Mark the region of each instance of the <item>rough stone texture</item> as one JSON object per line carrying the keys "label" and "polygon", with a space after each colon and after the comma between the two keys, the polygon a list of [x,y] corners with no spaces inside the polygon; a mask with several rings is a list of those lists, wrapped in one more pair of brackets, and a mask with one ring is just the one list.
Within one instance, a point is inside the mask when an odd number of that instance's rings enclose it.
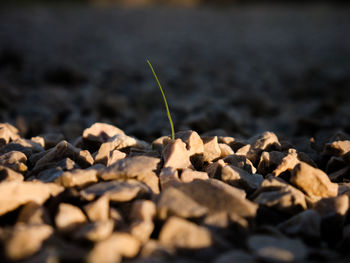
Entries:
{"label": "rough stone texture", "polygon": [[58,212],[55,218],[55,222],[57,229],[64,232],[68,232],[87,221],[87,219],[82,210],[77,207],[67,203],[61,203],[58,208]]}
{"label": "rough stone texture", "polygon": [[75,232],[73,237],[78,240],[83,239],[88,240],[92,242],[98,242],[106,239],[112,234],[114,227],[114,221],[112,220],[107,220],[105,221],[101,221],[93,222],[85,224],[81,227]]}
{"label": "rough stone texture", "polygon": [[327,155],[343,156],[344,155],[350,151],[350,140],[340,140],[338,141],[334,141],[330,143],[325,144],[324,151],[323,153]]}
{"label": "rough stone texture", "polygon": [[223,143],[219,143],[219,147],[221,152],[220,157],[223,158],[234,154],[234,151],[232,149],[229,145]]}
{"label": "rough stone texture", "polygon": [[332,197],[337,196],[338,192],[338,185],[331,182],[326,174],[321,170],[313,167],[305,163],[301,162],[293,170],[292,175],[290,181],[295,185],[303,191],[313,200],[318,200],[324,197]]}
{"label": "rough stone texture", "polygon": [[250,248],[254,253],[254,254],[262,259],[270,261],[285,262],[292,262],[306,259],[307,255],[307,249],[303,243],[300,240],[276,237],[265,235],[254,235],[249,238],[248,243]]}
{"label": "rough stone texture", "polygon": [[162,169],[160,173],[159,178],[161,189],[161,190],[165,190],[167,188],[171,186],[175,186],[181,183],[178,173],[178,172],[175,168],[170,167],[162,168]]}
{"label": "rough stone texture", "polygon": [[50,224],[51,222],[50,216],[48,212],[45,207],[34,202],[30,202],[25,205],[24,205],[19,214],[17,218],[17,223],[36,224],[38,225],[43,224]]}
{"label": "rough stone texture", "polygon": [[126,157],[126,154],[116,149],[115,148],[111,142],[106,142],[101,145],[94,159],[95,159],[95,163],[100,163],[106,165],[104,166],[109,166],[116,162],[117,161]]}
{"label": "rough stone texture", "polygon": [[0,216],[8,212],[13,210],[22,205],[31,202],[35,202],[39,204],[43,204],[50,196],[55,196],[64,190],[63,187],[59,186],[55,184],[46,184],[39,182],[29,182],[13,181],[8,182],[4,182],[0,183]]}
{"label": "rough stone texture", "polygon": [[197,225],[193,223],[177,217],[170,217],[163,226],[159,235],[159,240],[163,245],[176,248],[191,249],[200,249],[208,247],[213,244],[213,240],[211,235],[209,231],[205,228]]}
{"label": "rough stone texture", "polygon": [[206,137],[202,138],[204,146],[204,161],[209,162],[211,162],[216,159],[220,157],[221,157],[221,151],[219,145],[217,136],[213,136],[215,137]]}
{"label": "rough stone texture", "polygon": [[242,169],[239,168],[234,166],[228,165],[227,165],[222,168],[221,176],[221,180],[233,186],[234,186],[242,188],[247,191],[251,191],[255,190],[260,186],[264,179],[261,174],[251,174]]}
{"label": "rough stone texture", "polygon": [[269,174],[267,173],[272,173],[272,171],[276,169],[278,165],[280,165],[283,159],[286,155],[285,153],[277,151],[273,151],[269,152],[263,151],[265,152],[262,152],[259,163],[257,169],[258,173],[265,175]]}
{"label": "rough stone texture", "polygon": [[249,173],[253,174],[257,171],[253,164],[246,156],[235,154],[228,156],[227,157],[223,159],[225,163],[231,164],[231,165],[242,169],[248,172]]}
{"label": "rough stone texture", "polygon": [[138,197],[146,197],[150,195],[150,190],[147,186],[140,182],[135,180],[129,180],[125,181],[119,181],[101,182],[88,187],[80,191],[82,197],[87,200],[92,200],[105,194],[111,201],[120,202],[125,202],[130,201]]}
{"label": "rough stone texture", "polygon": [[0,165],[0,182],[3,181],[23,181],[24,179],[23,175],[13,170],[12,169],[2,165]]}
{"label": "rough stone texture", "polygon": [[155,194],[159,193],[159,180],[155,173],[158,167],[160,160],[159,158],[144,156],[135,156],[131,157],[128,157],[118,161],[113,165],[107,168],[99,173],[99,177],[104,180],[127,179],[136,179],[144,183],[152,189]]}
{"label": "rough stone texture", "polygon": [[89,166],[93,165],[93,159],[90,153],[86,150],[81,150],[77,148],[76,148],[66,141],[62,141],[59,143],[53,148],[49,150],[36,162],[34,167],[33,170],[38,170],[41,166],[45,166],[48,163],[56,162],[61,160],[65,158],[69,158],[75,161],[80,167],[85,168],[89,167]]}
{"label": "rough stone texture", "polygon": [[11,141],[18,139],[20,136],[19,137],[19,132],[17,128],[8,123],[0,123],[0,146],[7,144]]}
{"label": "rough stone texture", "polygon": [[198,203],[190,197],[178,189],[171,187],[162,192],[158,201],[157,204],[158,217],[163,220],[172,215],[179,216],[185,218],[196,218],[201,217],[208,213],[208,209],[204,206]]}
{"label": "rough stone texture", "polygon": [[186,144],[186,148],[188,151],[190,156],[203,154],[204,150],[203,142],[197,132],[190,130],[186,131],[181,131],[176,133],[175,136],[176,139],[179,138]]}
{"label": "rough stone texture", "polygon": [[227,164],[221,159],[219,159],[219,160],[208,165],[205,170],[210,178],[220,179],[221,175],[222,168]]}
{"label": "rough stone texture", "polygon": [[84,209],[90,221],[105,221],[109,219],[109,199],[107,193],[106,195],[102,195],[99,199],[84,206]]}
{"label": "rough stone texture", "polygon": [[43,242],[53,233],[53,229],[51,226],[42,224],[43,225],[33,225],[17,224],[14,228],[9,236],[6,241],[5,248],[5,252],[8,258],[12,260],[17,260],[24,259],[31,256],[40,250]]}
{"label": "rough stone texture", "polygon": [[112,262],[116,263],[120,261],[122,257],[130,258],[135,257],[138,253],[140,249],[140,242],[135,238],[129,234],[125,233],[113,233],[109,238],[100,242],[96,243],[94,247],[87,257],[87,262],[91,263],[95,263],[99,262],[104,263],[108,263]]}
{"label": "rough stone texture", "polygon": [[184,183],[177,188],[199,204],[209,209],[209,213],[224,211],[244,217],[254,217],[257,209],[257,205],[250,201],[246,199],[244,191],[228,185],[220,181],[213,179],[206,180],[196,180],[190,183]]}
{"label": "rough stone texture", "polygon": [[168,167],[172,167],[176,169],[185,169],[191,166],[189,151],[186,148],[186,144],[180,139],[175,139],[175,140],[168,143],[164,148],[162,153],[164,160],[164,164],[163,166],[164,168]]}
{"label": "rough stone texture", "polygon": [[209,177],[207,173],[205,172],[196,171],[188,168],[184,170],[183,170],[181,174],[181,181],[186,183],[191,182],[194,180],[205,180],[209,179]]}
{"label": "rough stone texture", "polygon": [[26,163],[27,159],[26,155],[24,153],[17,151],[10,151],[0,156],[0,165],[5,166],[12,169],[17,172],[22,173],[26,172],[28,168],[27,167],[25,163]]}
{"label": "rough stone texture", "polygon": [[93,125],[83,131],[82,139],[92,141],[103,143],[107,141],[114,136],[120,134],[124,134],[124,132],[120,129],[112,125],[104,123],[94,123]]}
{"label": "rough stone texture", "polygon": [[86,170],[80,169],[76,169],[74,170],[65,172],[55,180],[55,182],[65,187],[69,187],[82,186],[86,184],[98,182],[97,175],[97,171],[93,169],[84,169]]}
{"label": "rough stone texture", "polygon": [[301,211],[307,209],[307,206],[305,196],[301,191],[290,185],[281,179],[272,176],[268,176],[262,183],[260,188],[254,193],[255,199],[254,197],[253,201],[261,205],[269,207],[274,208],[281,211],[293,214]]}

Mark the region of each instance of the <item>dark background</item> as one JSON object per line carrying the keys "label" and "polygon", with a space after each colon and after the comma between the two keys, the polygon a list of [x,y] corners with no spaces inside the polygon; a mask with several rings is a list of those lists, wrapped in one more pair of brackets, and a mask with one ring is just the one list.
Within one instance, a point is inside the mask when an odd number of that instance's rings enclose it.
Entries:
{"label": "dark background", "polygon": [[[303,140],[312,136],[323,138],[339,130],[350,133],[350,101],[349,96],[350,74],[350,8],[344,1],[196,1],[167,1],[21,1],[0,1],[0,122],[9,122],[17,126],[25,137],[29,137],[48,132],[62,132],[67,138],[72,140],[81,134],[82,130],[97,121],[109,122],[142,139],[151,140],[159,136],[171,133],[160,93],[146,62],[146,58],[150,59],[163,84],[175,125],[175,130],[194,129],[200,133],[222,134],[245,138],[268,129],[289,140]],[[119,2],[115,6],[106,2]]]}

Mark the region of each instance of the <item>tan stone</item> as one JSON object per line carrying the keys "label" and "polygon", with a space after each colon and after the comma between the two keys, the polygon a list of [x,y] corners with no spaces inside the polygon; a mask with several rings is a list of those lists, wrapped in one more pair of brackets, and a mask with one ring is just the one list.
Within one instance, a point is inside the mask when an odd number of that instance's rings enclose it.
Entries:
{"label": "tan stone", "polygon": [[55,184],[36,182],[29,182],[13,181],[8,182],[4,182],[0,183],[0,215],[4,214],[15,209],[20,206],[33,201],[39,204],[43,204],[50,196],[55,196],[64,190],[64,188]]}
{"label": "tan stone", "polygon": [[81,227],[79,228],[77,232],[74,233],[74,238],[77,239],[84,239],[88,240],[92,242],[98,242],[106,239],[112,234],[114,227],[114,221],[112,220],[108,220],[104,221],[98,221],[85,224]]}
{"label": "tan stone", "polygon": [[34,202],[30,202],[25,205],[24,205],[19,214],[17,220],[18,223],[35,224],[39,225],[42,224],[50,224],[51,222],[49,214],[45,207]]}
{"label": "tan stone", "polygon": [[338,141],[334,141],[330,143],[325,144],[324,151],[323,153],[326,154],[331,155],[342,156],[350,151],[350,140],[340,140]]}
{"label": "tan stone", "polygon": [[178,173],[178,172],[175,168],[171,167],[165,167],[167,168],[162,168],[162,169],[159,176],[160,185],[162,190],[164,190],[168,188],[169,187],[179,185],[177,184],[181,183]]}
{"label": "tan stone", "polygon": [[186,148],[188,151],[190,156],[201,154],[203,154],[204,150],[203,142],[197,132],[190,130],[186,131],[182,131],[178,132],[175,134],[175,138],[179,138],[186,144]]}
{"label": "tan stone", "polygon": [[17,151],[11,151],[4,154],[0,155],[0,165],[5,166],[12,169],[17,172],[22,173],[26,172],[28,168],[27,167],[25,164],[27,160],[27,158],[25,154],[21,152]]}
{"label": "tan stone", "polygon": [[20,137],[18,129],[8,123],[0,123],[0,146],[4,145],[10,142],[10,141],[18,139]]}
{"label": "tan stone", "polygon": [[327,175],[321,170],[313,167],[303,162],[299,162],[293,170],[290,181],[304,192],[313,200],[318,200],[325,197],[332,197],[337,196],[338,192],[338,185],[330,181]]}
{"label": "tan stone", "polygon": [[197,225],[189,221],[176,217],[170,217],[163,226],[159,235],[159,240],[163,245],[176,248],[191,249],[199,249],[206,248],[212,245],[213,243],[212,237],[210,231],[203,227]]}
{"label": "tan stone", "polygon": [[128,180],[126,181],[119,181],[101,182],[88,187],[80,191],[82,198],[86,200],[93,200],[98,197],[105,195],[112,201],[119,202],[125,202],[130,201],[138,197],[148,197],[150,194],[150,190],[147,186],[140,182],[135,180]]}
{"label": "tan stone", "polygon": [[84,206],[84,209],[90,221],[104,221],[108,220],[109,216],[109,199],[107,193],[106,195],[102,195],[99,199]]}
{"label": "tan stone", "polygon": [[245,189],[247,191],[252,191],[257,189],[261,184],[264,179],[261,174],[251,174],[242,169],[239,168],[234,166],[228,165],[227,165],[222,168],[221,176],[221,180],[233,186],[234,186]]}
{"label": "tan stone", "polygon": [[2,165],[0,165],[0,182],[3,181],[23,181],[24,179],[23,175],[13,170],[12,169]]}
{"label": "tan stone", "polygon": [[316,203],[314,205],[313,209],[318,212],[318,213],[324,217],[334,215],[339,215],[344,217],[346,216],[348,211],[349,211],[349,198],[350,192],[343,194],[336,197],[327,198],[323,198]]}
{"label": "tan stone", "polygon": [[158,201],[157,204],[158,217],[161,219],[165,219],[172,215],[176,215],[185,218],[196,218],[204,216],[209,210],[204,206],[199,204],[188,196],[176,188],[170,187],[162,192]]}
{"label": "tan stone", "polygon": [[230,146],[226,144],[222,143],[219,143],[219,146],[221,153],[220,157],[223,158],[224,158],[233,154],[234,154],[234,152]]}
{"label": "tan stone", "polygon": [[96,262],[105,263],[112,263],[110,262],[116,263],[121,261],[121,257],[125,257],[130,258],[135,257],[139,252],[141,245],[140,241],[135,238],[129,234],[125,233],[113,233],[110,237],[105,240],[96,243],[94,247],[89,254],[87,258],[87,263],[98,263]]}
{"label": "tan stone", "polygon": [[83,139],[94,141],[101,143],[105,142],[109,139],[116,135],[121,134],[125,134],[123,131],[115,126],[109,124],[103,123],[96,123],[91,126],[83,131]]}
{"label": "tan stone", "polygon": [[130,234],[137,238],[141,243],[145,243],[149,240],[152,233],[154,229],[154,223],[151,221],[136,221],[132,223],[131,222],[129,233],[130,231]]}
{"label": "tan stone", "polygon": [[160,159],[158,158],[146,156],[134,156],[132,157],[128,157],[120,160],[111,166],[108,167],[99,173],[100,178],[104,180],[127,179],[135,179],[144,183],[151,188],[151,189],[155,194],[159,193],[159,180],[155,172],[158,168],[158,164],[160,163]]}
{"label": "tan stone", "polygon": [[[282,152],[277,151],[273,151],[269,152],[263,151],[265,152],[262,152],[259,163],[257,169],[258,173],[265,175],[268,175],[266,174],[270,173],[277,168],[277,166],[281,164],[283,159],[287,154]],[[279,173],[278,172],[277,170],[275,174]],[[276,175],[277,176],[280,174]]]}
{"label": "tan stone", "polygon": [[242,169],[249,173],[254,174],[255,174],[257,170],[256,169],[253,164],[246,156],[235,154],[228,156],[227,157],[223,159],[225,163],[227,163],[231,165]]}
{"label": "tan stone", "polygon": [[70,171],[65,172],[55,180],[56,183],[61,185],[65,187],[69,187],[82,186],[86,184],[98,182],[97,175],[97,171],[93,169],[84,169],[86,170],[80,169],[75,169]]}
{"label": "tan stone", "polygon": [[9,237],[6,241],[5,248],[5,252],[8,258],[12,260],[18,260],[27,258],[31,256],[40,250],[42,244],[47,238],[51,236],[53,232],[53,228],[51,226],[42,224],[43,225],[33,225],[17,224],[12,231]]}
{"label": "tan stone", "polygon": [[31,156],[33,153],[37,153],[45,150],[41,146],[41,145],[34,142],[30,140],[22,138],[17,138],[19,139],[14,140],[1,148],[1,150],[4,154],[5,153],[12,151],[16,151],[24,153],[27,157]]}
{"label": "tan stone", "polygon": [[298,158],[296,150],[292,149],[290,149],[288,154],[284,157],[283,158],[281,162],[273,172],[272,172],[274,176],[278,176],[284,172],[287,171],[292,171],[296,165],[300,163],[300,161]]}
{"label": "tan stone", "polygon": [[58,212],[55,218],[55,222],[57,229],[61,231],[68,232],[74,229],[78,226],[88,221],[82,210],[77,207],[67,203],[61,203],[58,208]]}
{"label": "tan stone", "polygon": [[137,220],[146,221],[152,221],[156,213],[156,207],[155,203],[149,200],[137,200],[133,202],[131,211],[130,212],[130,219],[133,221],[139,221]]}
{"label": "tan stone", "polygon": [[226,164],[223,159],[219,159],[219,160],[208,165],[205,169],[206,172],[210,178],[214,178],[219,179],[221,177],[221,173],[222,169]]}
{"label": "tan stone", "polygon": [[204,161],[209,162],[211,162],[216,159],[220,158],[221,154],[221,151],[218,142],[217,136],[213,136],[215,137],[206,137],[201,139],[203,139],[204,149]]}
{"label": "tan stone", "polygon": [[164,161],[164,167],[172,167],[176,169],[185,169],[191,166],[189,151],[186,149],[186,145],[181,139],[177,139],[175,140],[170,142],[164,147],[162,155],[163,155]]}
{"label": "tan stone", "polygon": [[209,179],[209,177],[207,173],[205,172],[196,171],[188,168],[184,170],[183,170],[181,174],[181,181],[187,183],[197,179],[201,180],[205,180]]}

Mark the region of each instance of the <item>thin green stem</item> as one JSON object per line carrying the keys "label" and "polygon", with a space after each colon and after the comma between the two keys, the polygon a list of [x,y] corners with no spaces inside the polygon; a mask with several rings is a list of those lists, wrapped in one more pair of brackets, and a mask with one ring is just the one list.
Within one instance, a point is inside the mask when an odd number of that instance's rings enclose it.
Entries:
{"label": "thin green stem", "polygon": [[174,141],[175,137],[175,132],[173,122],[170,113],[166,98],[161,85],[155,72],[149,60],[147,60],[147,62],[155,78],[160,90],[162,94],[166,109],[168,118],[170,123],[172,135],[172,138]]}

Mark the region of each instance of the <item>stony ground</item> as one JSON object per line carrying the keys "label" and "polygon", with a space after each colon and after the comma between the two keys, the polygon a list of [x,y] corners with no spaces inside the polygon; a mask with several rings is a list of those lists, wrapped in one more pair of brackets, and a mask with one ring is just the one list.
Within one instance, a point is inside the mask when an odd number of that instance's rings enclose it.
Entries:
{"label": "stony ground", "polygon": [[[234,8],[198,9],[151,8],[137,9],[100,8],[75,5],[71,6],[1,7],[0,16],[0,262],[120,262],[348,262],[350,239],[349,217],[350,177],[350,102],[348,92],[350,84],[350,20],[347,6],[243,6]],[[151,60],[164,86],[177,131],[176,141],[167,137],[170,131],[160,93],[145,62],[146,57]]]}

